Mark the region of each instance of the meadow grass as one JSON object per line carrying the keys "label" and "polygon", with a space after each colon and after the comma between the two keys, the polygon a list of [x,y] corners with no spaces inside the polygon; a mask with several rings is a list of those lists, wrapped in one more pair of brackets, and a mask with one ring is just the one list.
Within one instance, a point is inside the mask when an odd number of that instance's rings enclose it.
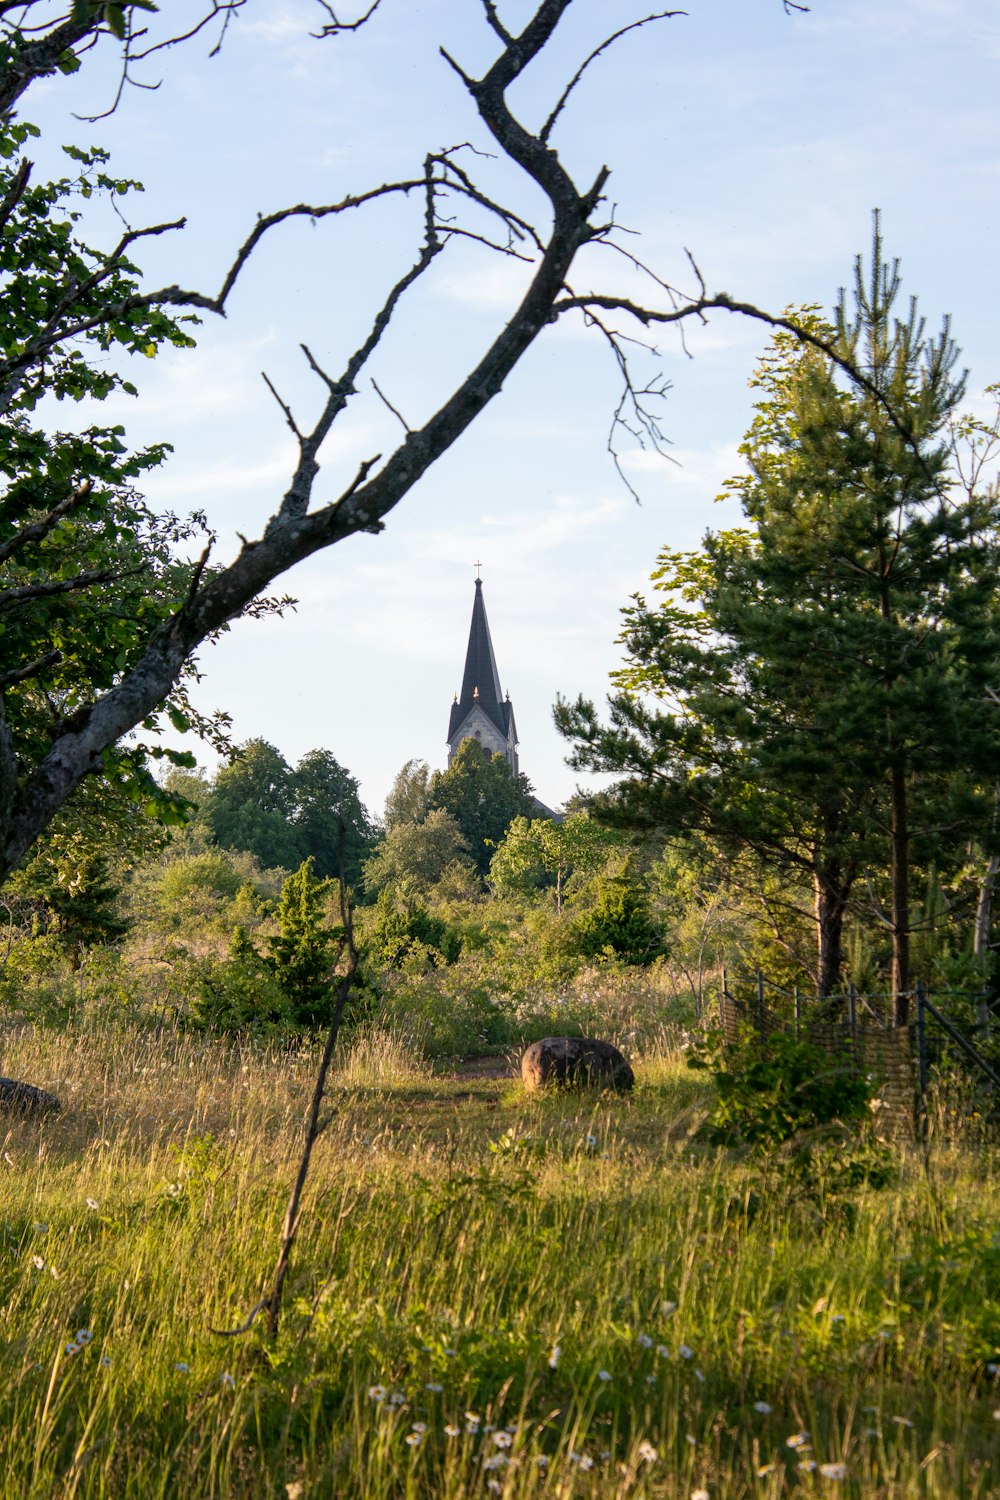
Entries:
{"label": "meadow grass", "polygon": [[1,1155],[0,1497],[386,1497],[542,1496],[771,1497],[787,1495],[988,1497],[999,1492],[1000,1242],[994,1147],[940,1133],[925,1152],[900,1144],[895,1182],[844,1193],[792,1177],[784,1160],[758,1161],[710,1150],[694,1138],[711,1087],[669,1052],[639,1062],[633,1095],[527,1097],[513,1077],[433,1072],[392,1037],[369,1031],[343,1050],[330,1094],[331,1121],[317,1149],[278,1339],[268,1344],[261,1319],[245,1334],[227,1337],[266,1290],[297,1153],[316,1055],[106,1029],[24,1032],[8,1038],[2,1071],[55,1090],[64,1110],[44,1122],[8,1121]]}

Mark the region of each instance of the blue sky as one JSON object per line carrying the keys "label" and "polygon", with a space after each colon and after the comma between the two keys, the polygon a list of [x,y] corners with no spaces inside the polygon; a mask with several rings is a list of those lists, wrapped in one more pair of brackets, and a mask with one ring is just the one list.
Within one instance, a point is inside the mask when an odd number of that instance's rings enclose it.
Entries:
{"label": "blue sky", "polygon": [[[515,704],[523,766],[543,800],[555,807],[576,785],[550,720],[556,694],[602,697],[617,659],[618,610],[648,577],[660,546],[691,546],[729,514],[714,502],[751,415],[748,379],[767,339],[762,326],[720,314],[707,326],[660,339],[661,371],[673,384],[662,415],[675,463],[632,449],[622,460],[642,502],[630,498],[604,451],[619,384],[606,348],[577,322],[548,330],[480,421],[394,512],[382,536],[353,538],[299,567],[279,586],[301,602],[286,619],[239,623],[202,657],[201,703],[230,711],[237,740],[264,735],[292,761],[311,748],[327,747],[358,777],[373,812],[408,757],[443,766],[448,709],[461,675],[478,558],[502,685]],[[1000,373],[997,277],[1000,230],[1000,11],[980,0],[816,0],[808,14],[785,16],[780,0],[691,0],[686,12],[630,35],[587,73],[552,140],[581,184],[606,163],[618,222],[639,233],[628,245],[667,280],[689,288],[688,249],[709,286],[777,312],[791,303],[832,302],[870,238],[870,210],[881,208],[886,242],[933,330],[947,311],[970,373],[970,404]],[[255,215],[297,201],[320,203],[419,170],[425,152],[461,141],[488,146],[459,81],[437,54],[442,43],[472,72],[489,64],[495,45],[479,0],[385,0],[367,28],[332,42],[311,40],[320,13],[310,0],[249,0],[216,60],[197,42],[152,60],[141,77],[163,80],[156,92],[129,91],[117,114],[90,126],[73,117],[102,109],[113,87],[110,55],[34,92],[24,113],[45,128],[38,168],[54,165],[60,140],[107,145],[116,171],[145,181],[144,223],[188,216],[186,231],[150,242],[141,259],[150,280],[215,290]],[[196,352],[140,362],[141,399],[115,408],[132,441],[171,440],[175,458],[148,485],[151,499],[175,509],[205,509],[219,534],[219,557],[259,529],[285,487],[294,451],[280,412],[259,376],[264,369],[305,423],[321,395],[301,356],[302,341],[333,371],[357,344],[388,283],[414,258],[421,209],[417,201],[278,230],[255,257],[222,320],[205,323]],[[524,268],[464,243],[415,291],[370,373],[412,425],[435,409],[504,324],[523,284]],[[648,12],[623,0],[578,0],[547,54],[513,93],[513,106],[531,123],[545,117],[564,81],[605,33]],[[399,427],[367,386],[324,451],[316,499],[335,496],[362,457],[390,448]],[[481,179],[526,216],[541,214],[535,193],[499,162],[478,161]],[[607,257],[582,267],[576,283],[635,288],[628,267]],[[500,11],[515,30],[532,9],[527,0],[501,0]]]}

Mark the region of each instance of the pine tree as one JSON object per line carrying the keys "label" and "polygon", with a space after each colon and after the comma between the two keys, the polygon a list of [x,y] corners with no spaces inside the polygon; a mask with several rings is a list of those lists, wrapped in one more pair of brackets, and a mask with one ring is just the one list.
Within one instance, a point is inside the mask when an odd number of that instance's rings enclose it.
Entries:
{"label": "pine tree", "polygon": [[998,620],[994,602],[1000,510],[996,494],[960,493],[949,465],[947,426],[964,391],[947,323],[930,339],[912,300],[905,320],[894,315],[900,287],[898,265],[884,262],[877,218],[870,267],[856,263],[851,313],[843,293],[829,334],[837,353],[860,369],[865,384],[847,387],[834,362],[779,335],[755,382],[762,393],[743,451],[750,472],[730,482],[752,527],[708,535],[700,554],[664,553],[654,581],[667,598],[655,611],[639,599],[626,614],[627,665],[619,675],[610,728],[601,727],[591,704],[560,705],[556,719],[575,744],[574,765],[631,773],[610,801],[619,819],[706,831],[724,842],[753,849],[765,863],[808,874],[814,889],[820,993],[832,988],[841,969],[844,914],[859,873],[881,866],[887,871],[886,924],[892,936],[892,986],[902,1021],[910,982],[910,873],[916,858],[936,858],[983,822],[980,784],[991,775],[998,717],[986,691],[1000,682]]}

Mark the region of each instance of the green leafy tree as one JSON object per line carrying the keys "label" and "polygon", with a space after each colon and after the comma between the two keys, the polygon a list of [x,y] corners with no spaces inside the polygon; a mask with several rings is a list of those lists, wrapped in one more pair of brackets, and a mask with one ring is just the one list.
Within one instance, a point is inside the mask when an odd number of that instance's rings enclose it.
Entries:
{"label": "green leafy tree", "polygon": [[262,739],[254,739],[241,746],[229,764],[218,771],[208,806],[208,821],[215,840],[222,848],[249,851],[267,868],[297,869],[306,854],[304,837],[293,821],[294,805],[294,783],[291,768],[277,749]]}
{"label": "green leafy tree", "polygon": [[800,870],[814,885],[820,991],[832,989],[841,970],[844,916],[854,881],[874,864],[886,870],[893,987],[903,1020],[910,981],[910,873],[917,858],[933,859],[954,848],[985,822],[979,787],[993,762],[997,714],[987,701],[997,679],[1000,639],[994,597],[1000,511],[995,493],[961,489],[951,468],[947,425],[963,392],[947,324],[929,339],[913,302],[905,319],[895,316],[899,269],[884,262],[877,224],[870,267],[857,262],[852,309],[841,298],[831,341],[842,359],[861,369],[865,386],[849,389],[838,379],[835,363],[780,336],[757,378],[764,394],[744,449],[750,472],[731,482],[754,529],[709,535],[700,554],[664,554],[655,581],[667,598],[657,611],[638,600],[625,616],[628,655],[608,727],[602,727],[591,704],[559,705],[557,721],[575,743],[574,764],[632,773],[609,799],[610,815],[680,831],[698,829],[755,851],[765,863]]}
{"label": "green leafy tree", "polygon": [[431,811],[420,823],[397,822],[390,826],[364,867],[365,888],[372,894],[388,887],[407,887],[426,894],[443,879],[453,866],[471,867],[466,840],[456,820],[444,808]]}
{"label": "green leafy tree", "polygon": [[399,823],[420,823],[427,815],[431,773],[427,762],[410,758],[397,774],[386,800],[383,818],[386,830],[391,830]]}
{"label": "green leafy tree", "polygon": [[537,806],[530,783],[522,773],[515,774],[501,755],[492,756],[468,737],[460,746],[447,770],[435,773],[431,781],[428,801],[430,808],[446,810],[458,825],[477,870],[482,877],[487,874],[495,847],[500,844],[513,820],[518,817],[530,817]]}
{"label": "green leafy tree", "polygon": [[326,750],[313,750],[302,757],[291,776],[292,815],[295,832],[307,855],[312,858],[318,875],[323,878],[340,878],[340,831],[343,824],[344,877],[351,888],[360,887],[363,864],[371,851],[375,836],[375,828],[360,798],[358,781]]}
{"label": "green leafy tree", "polygon": [[548,818],[515,817],[490,862],[490,884],[497,896],[526,895],[544,888],[553,888],[557,911],[562,913],[566,882],[573,875],[585,878],[604,868],[612,856],[622,848],[625,839],[620,832],[608,827],[586,813],[578,812],[558,821]]}

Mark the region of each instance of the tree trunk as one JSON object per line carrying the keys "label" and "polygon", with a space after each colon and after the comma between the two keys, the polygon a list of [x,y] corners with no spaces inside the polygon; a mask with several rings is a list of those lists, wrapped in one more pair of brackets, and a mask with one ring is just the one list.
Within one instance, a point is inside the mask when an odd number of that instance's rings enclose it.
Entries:
{"label": "tree trunk", "polygon": [[905,772],[901,765],[894,764],[891,773],[891,905],[892,961],[891,986],[894,999],[894,1018],[896,1026],[905,1026],[908,1020],[910,979],[909,867],[907,790]]}
{"label": "tree trunk", "polygon": [[817,927],[817,990],[820,1001],[835,992],[840,985],[843,962],[843,926],[847,894],[842,888],[842,882],[831,881],[828,870],[816,869],[814,873],[814,905]]}

